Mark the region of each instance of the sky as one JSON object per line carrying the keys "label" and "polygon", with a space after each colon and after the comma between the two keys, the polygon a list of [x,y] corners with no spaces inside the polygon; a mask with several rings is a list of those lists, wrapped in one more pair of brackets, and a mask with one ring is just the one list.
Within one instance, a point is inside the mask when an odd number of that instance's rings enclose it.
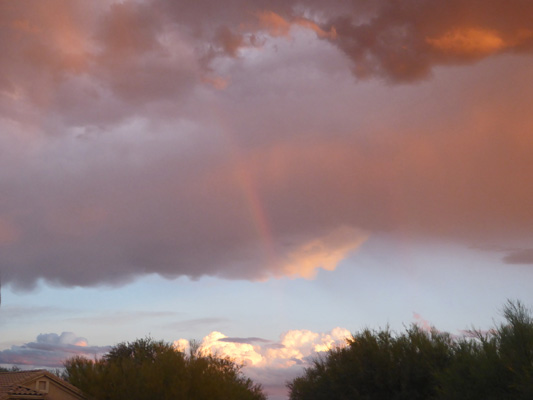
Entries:
{"label": "sky", "polygon": [[0,307],[0,365],[55,368],[73,354],[102,355],[114,344],[148,336],[186,347],[189,339],[199,341],[205,349],[237,358],[248,375],[264,385],[272,400],[286,398],[285,382],[299,374],[315,355],[361,329],[385,327],[400,331],[413,322],[455,334],[469,328],[488,329],[500,320],[500,311],[508,298],[533,305],[533,118],[529,105],[533,103],[533,3],[528,0],[328,0],[248,0],[214,1],[133,0],[88,2],[79,0],[0,0],[0,269],[2,280],[2,303]]}

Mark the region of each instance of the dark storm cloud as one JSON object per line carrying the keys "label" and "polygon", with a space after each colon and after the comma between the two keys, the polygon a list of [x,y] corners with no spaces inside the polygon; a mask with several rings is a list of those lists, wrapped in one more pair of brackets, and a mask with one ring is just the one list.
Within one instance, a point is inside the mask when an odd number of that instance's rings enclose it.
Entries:
{"label": "dark storm cloud", "polygon": [[59,125],[104,127],[138,115],[173,116],[182,114],[184,100],[192,94],[196,86],[218,81],[211,64],[219,55],[237,56],[239,49],[263,44],[262,34],[287,34],[291,26],[304,26],[317,32],[317,36],[339,48],[351,59],[353,72],[360,77],[382,76],[391,81],[410,81],[426,77],[436,65],[471,63],[495,54],[531,52],[533,45],[533,4],[523,0],[459,1],[401,1],[381,0],[376,2],[356,1],[346,2],[237,0],[223,3],[209,0],[190,2],[159,0],[140,2],[101,3],[57,0],[46,3],[22,0],[0,2],[0,45],[3,55],[0,65],[0,113],[6,118],[38,124],[50,133],[66,127]]}
{"label": "dark storm cloud", "polygon": [[[3,77],[0,84],[6,92],[16,96],[25,94],[40,105],[54,104],[57,86],[90,85],[83,87],[86,96],[102,97],[107,89],[121,101],[143,103],[180,95],[198,79],[197,64],[209,47],[218,46],[232,56],[245,43],[242,36],[265,28],[265,20],[261,21],[261,13],[271,13],[290,23],[301,23],[302,19],[335,29],[337,36],[330,41],[344,50],[354,63],[354,71],[358,76],[381,75],[394,80],[412,80],[427,75],[433,65],[470,62],[499,52],[531,52],[533,41],[533,5],[527,0],[407,1],[378,0],[370,5],[365,1],[342,2],[237,0],[223,3],[209,0],[190,2],[160,0],[98,4],[76,1],[55,0],[47,6],[35,2],[22,0],[17,2],[2,2],[2,30],[1,45],[5,56],[0,66]],[[85,77],[90,82],[71,82]],[[25,87],[24,81],[23,77],[33,86]]]}
{"label": "dark storm cloud", "polygon": [[182,32],[177,24],[164,18],[155,7],[148,4],[131,2],[110,4],[55,0],[46,4],[25,0],[18,2],[0,2],[0,21],[2,32],[0,43],[4,57],[0,63],[2,98],[0,114],[7,118],[27,122],[31,121],[43,126],[43,120],[56,119],[47,132],[56,134],[57,124],[62,121],[71,126],[105,126],[126,119],[138,113],[150,113],[164,108],[176,113],[175,105],[189,92],[202,73],[198,58],[186,33]]}
{"label": "dark storm cloud", "polygon": [[[508,52],[531,52],[533,48],[533,3],[522,0],[492,0],[488,1],[474,0],[437,0],[408,0],[404,1],[385,0],[375,2],[376,10],[366,21],[354,20],[354,14],[339,16],[331,20],[330,24],[336,29],[337,37],[333,42],[339,46],[353,62],[353,71],[358,77],[381,76],[390,81],[412,81],[427,77],[434,66],[439,65],[471,63],[491,55]],[[351,1],[354,6],[360,5],[358,1]]]}
{"label": "dark storm cloud", "polygon": [[353,72],[360,78],[379,76],[393,82],[408,82],[428,77],[434,66],[471,63],[495,54],[521,52],[530,53],[533,49],[533,5],[528,0],[471,0],[467,1],[459,0],[409,0],[405,1],[379,0],[371,2],[358,0],[322,2],[310,0],[294,1],[243,1],[237,0],[227,3],[204,0],[187,6],[181,2],[156,1],[157,5],[178,20],[195,27],[196,34],[211,39],[215,27],[215,45],[219,44],[227,54],[234,56],[240,46],[244,46],[243,33],[256,31],[262,27],[253,19],[263,12],[271,12],[290,23],[298,23],[303,17],[309,22],[315,22],[328,31],[332,29],[337,33],[330,42],[343,50],[353,63]]}
{"label": "dark storm cloud", "polygon": [[[71,286],[121,284],[146,273],[197,278],[207,275],[238,279],[266,279],[273,276],[312,276],[317,267],[332,270],[370,235],[383,232],[408,232],[415,237],[457,241],[470,245],[487,245],[531,236],[533,189],[529,183],[533,171],[530,109],[533,96],[526,83],[533,79],[530,52],[532,10],[529,2],[477,1],[334,2],[240,1],[167,1],[100,3],[56,0],[52,2],[0,1],[0,43],[4,56],[0,60],[0,266],[4,281],[31,288],[41,277],[53,284]],[[348,69],[363,77],[381,76],[398,83],[426,77],[435,66],[473,64],[468,68],[440,68],[434,79],[417,85],[386,86],[376,80],[354,81]]]}

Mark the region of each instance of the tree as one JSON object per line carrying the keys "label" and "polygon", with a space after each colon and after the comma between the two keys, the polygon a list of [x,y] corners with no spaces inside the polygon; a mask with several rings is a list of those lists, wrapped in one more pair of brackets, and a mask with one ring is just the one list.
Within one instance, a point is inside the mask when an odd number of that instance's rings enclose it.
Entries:
{"label": "tree", "polygon": [[519,301],[507,301],[502,313],[506,321],[487,333],[473,330],[473,337],[457,341],[454,346],[454,361],[446,371],[440,376],[441,386],[441,400],[463,400],[476,399],[499,400],[533,399],[533,319],[530,311]]}
{"label": "tree", "polygon": [[436,331],[426,332],[413,324],[403,335],[395,335],[388,329],[377,331],[364,330],[348,339],[346,347],[331,349],[326,356],[315,360],[313,366],[305,370],[304,376],[297,378],[288,384],[291,400],[353,399],[376,400],[423,400],[436,398],[436,372],[445,368],[450,361],[450,336]]}
{"label": "tree", "polygon": [[423,400],[520,400],[533,399],[533,318],[531,312],[518,301],[508,301],[503,310],[504,322],[488,332],[472,331],[472,336],[455,339],[448,334],[435,331],[426,332],[414,325],[401,335],[394,335],[388,330],[373,331],[365,330],[349,339],[346,347],[333,349],[325,356],[315,360],[313,366],[305,370],[304,375],[295,379],[288,384],[291,400],[351,399],[356,400]]}
{"label": "tree", "polygon": [[91,360],[81,357],[74,357],[65,362],[66,371],[65,378],[92,398],[103,400],[149,399],[174,400],[185,399],[196,400],[213,399],[264,400],[265,396],[260,386],[243,376],[239,365],[229,359],[203,354],[194,346],[187,355],[170,344],[148,338],[129,343],[121,343],[115,346],[101,360]]}
{"label": "tree", "polygon": [[516,393],[516,399],[533,399],[533,318],[530,311],[519,301],[514,302],[508,301],[503,313],[507,323],[500,325],[496,332],[496,336],[499,347],[501,361],[505,368],[509,371],[510,377],[509,385]]}
{"label": "tree", "polygon": [[20,371],[20,368],[16,366],[13,366],[9,368],[4,367],[0,367],[0,372],[16,372]]}

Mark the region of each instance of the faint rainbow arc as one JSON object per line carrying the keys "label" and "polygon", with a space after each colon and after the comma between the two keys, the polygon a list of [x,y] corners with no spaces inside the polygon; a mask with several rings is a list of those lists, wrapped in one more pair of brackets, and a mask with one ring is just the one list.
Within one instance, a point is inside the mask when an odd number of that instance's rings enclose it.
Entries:
{"label": "faint rainbow arc", "polygon": [[275,238],[266,208],[263,202],[257,182],[253,172],[237,142],[235,135],[233,135],[230,127],[231,123],[220,109],[217,106],[213,111],[217,118],[218,126],[228,150],[229,164],[234,174],[236,184],[244,200],[248,215],[256,233],[261,241],[267,262],[271,263],[275,263],[278,258],[276,252]]}

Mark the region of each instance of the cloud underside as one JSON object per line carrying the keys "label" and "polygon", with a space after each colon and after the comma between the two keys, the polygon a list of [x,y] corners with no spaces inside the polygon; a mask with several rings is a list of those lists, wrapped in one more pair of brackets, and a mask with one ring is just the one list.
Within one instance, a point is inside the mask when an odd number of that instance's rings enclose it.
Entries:
{"label": "cloud underside", "polygon": [[[454,241],[470,245],[511,245],[514,240],[531,238],[533,191],[529,183],[533,170],[532,122],[528,108],[533,96],[526,83],[532,80],[533,5],[523,1],[332,1],[235,1],[231,6],[205,0],[189,4],[159,0],[108,4],[55,0],[55,7],[21,1],[0,3],[0,42],[4,55],[0,61],[0,156],[0,267],[4,280],[29,288],[39,277],[60,285],[89,285],[125,282],[140,274],[157,273],[167,277],[205,275],[257,280],[286,276],[313,278],[319,269],[332,270],[359,249],[369,237],[383,233],[407,233],[415,238]],[[508,255],[503,261],[522,264],[532,259],[529,251]]]}

